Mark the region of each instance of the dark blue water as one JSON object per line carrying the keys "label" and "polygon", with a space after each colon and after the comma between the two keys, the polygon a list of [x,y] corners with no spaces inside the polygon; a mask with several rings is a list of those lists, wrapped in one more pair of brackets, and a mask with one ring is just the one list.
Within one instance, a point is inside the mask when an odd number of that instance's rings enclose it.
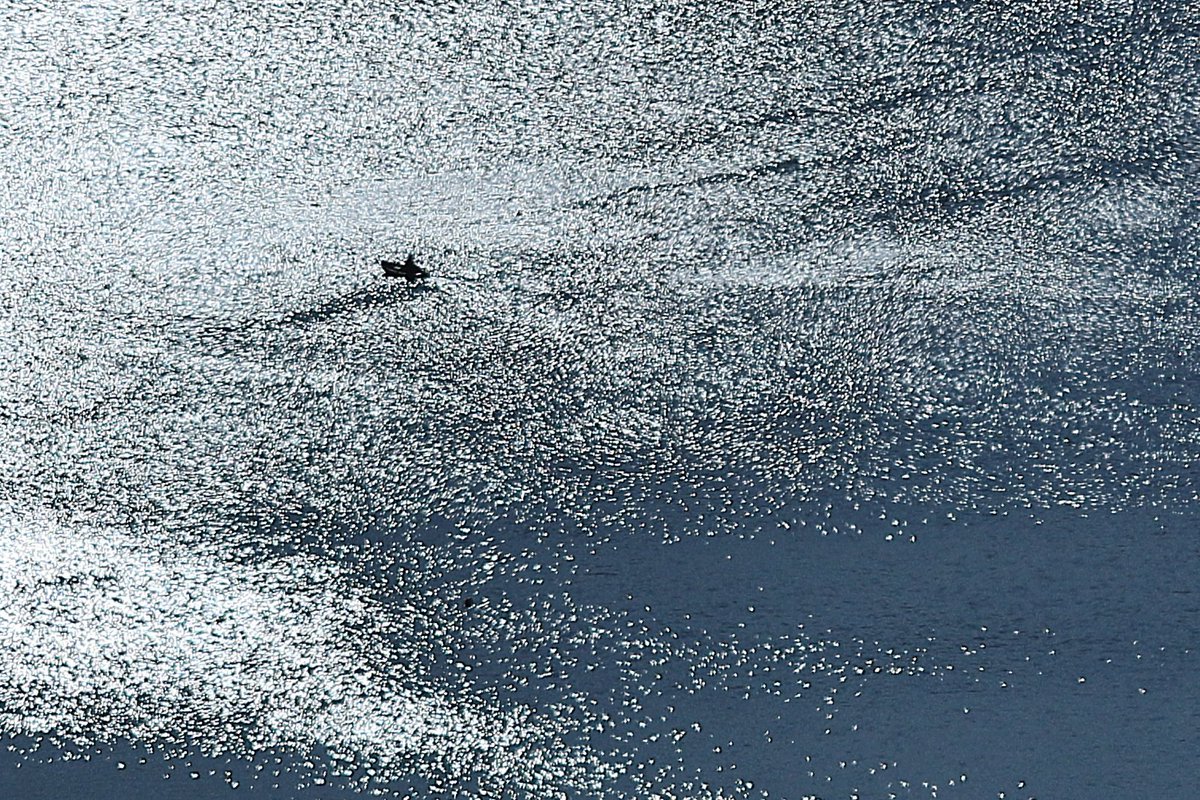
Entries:
{"label": "dark blue water", "polygon": [[[0,13],[0,633],[0,798],[630,798],[1191,798],[1198,784],[1200,644],[1198,178],[1200,7],[1186,3],[773,3],[735,9],[661,2],[436,5],[211,2],[165,7],[11,4]],[[433,277],[419,288],[384,278],[377,264],[414,252]]]}

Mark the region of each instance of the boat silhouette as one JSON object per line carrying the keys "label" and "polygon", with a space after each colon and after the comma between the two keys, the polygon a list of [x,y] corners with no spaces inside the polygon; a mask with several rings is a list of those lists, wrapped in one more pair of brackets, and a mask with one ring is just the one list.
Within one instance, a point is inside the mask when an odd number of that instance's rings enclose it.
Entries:
{"label": "boat silhouette", "polygon": [[385,260],[381,260],[381,265],[387,277],[400,277],[405,279],[410,283],[416,283],[428,277],[428,272],[417,265],[413,254],[409,254],[403,263]]}

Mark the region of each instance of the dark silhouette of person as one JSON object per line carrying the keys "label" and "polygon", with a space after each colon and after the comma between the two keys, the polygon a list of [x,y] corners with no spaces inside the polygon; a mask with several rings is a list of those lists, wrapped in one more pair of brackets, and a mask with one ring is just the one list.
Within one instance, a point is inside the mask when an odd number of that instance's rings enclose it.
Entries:
{"label": "dark silhouette of person", "polygon": [[403,263],[381,260],[381,265],[387,277],[401,277],[414,284],[421,281],[428,276],[428,272],[416,264],[414,256],[411,252]]}

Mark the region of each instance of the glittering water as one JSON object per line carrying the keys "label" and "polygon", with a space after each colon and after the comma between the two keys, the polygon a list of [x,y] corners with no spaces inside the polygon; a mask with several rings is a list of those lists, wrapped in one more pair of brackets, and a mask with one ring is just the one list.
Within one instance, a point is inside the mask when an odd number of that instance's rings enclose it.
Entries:
{"label": "glittering water", "polygon": [[[1195,793],[1200,658],[1198,174],[1200,5],[1162,2],[683,4],[673,2],[400,4],[326,2],[7,3],[0,5],[0,727],[0,797],[210,797],[230,791],[269,798],[1190,797]],[[384,279],[377,263],[414,251],[434,277],[418,289]]]}

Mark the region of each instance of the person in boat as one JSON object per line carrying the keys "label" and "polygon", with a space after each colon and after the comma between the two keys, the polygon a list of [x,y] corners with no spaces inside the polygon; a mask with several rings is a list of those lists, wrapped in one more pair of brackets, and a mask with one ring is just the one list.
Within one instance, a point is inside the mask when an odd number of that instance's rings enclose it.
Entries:
{"label": "person in boat", "polygon": [[382,260],[381,265],[387,277],[401,277],[413,284],[417,283],[428,277],[428,272],[416,264],[414,255],[410,253],[404,263]]}

